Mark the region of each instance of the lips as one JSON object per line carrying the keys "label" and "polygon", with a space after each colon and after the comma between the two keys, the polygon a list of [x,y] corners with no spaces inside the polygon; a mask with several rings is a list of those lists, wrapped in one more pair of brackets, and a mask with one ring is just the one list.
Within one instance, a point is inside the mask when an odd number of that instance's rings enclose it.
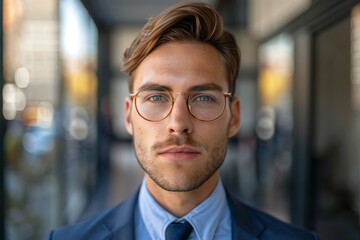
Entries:
{"label": "lips", "polygon": [[184,160],[188,159],[189,160],[194,158],[201,154],[201,152],[195,148],[188,146],[176,146],[174,147],[165,148],[159,152],[159,155],[166,158],[174,160]]}

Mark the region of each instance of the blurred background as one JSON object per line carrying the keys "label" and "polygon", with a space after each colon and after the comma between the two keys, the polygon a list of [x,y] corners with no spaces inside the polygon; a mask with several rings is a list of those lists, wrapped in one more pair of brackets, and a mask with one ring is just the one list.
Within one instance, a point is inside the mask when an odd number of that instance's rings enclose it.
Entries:
{"label": "blurred background", "polygon": [[[0,239],[19,240],[43,239],[51,229],[70,223],[116,204],[136,190],[144,175],[134,156],[131,137],[126,133],[124,126],[123,98],[129,95],[126,76],[120,71],[123,52],[149,17],[156,15],[179,0],[0,0],[1,27],[0,48],[1,77],[0,82],[0,179],[1,209]],[[242,67],[237,82],[237,94],[242,100],[242,126],[240,132],[230,140],[227,158],[221,171],[224,184],[242,200],[287,222],[317,231],[321,239],[360,239],[360,3],[355,0],[208,0],[222,15],[225,26],[235,34],[242,52]]]}

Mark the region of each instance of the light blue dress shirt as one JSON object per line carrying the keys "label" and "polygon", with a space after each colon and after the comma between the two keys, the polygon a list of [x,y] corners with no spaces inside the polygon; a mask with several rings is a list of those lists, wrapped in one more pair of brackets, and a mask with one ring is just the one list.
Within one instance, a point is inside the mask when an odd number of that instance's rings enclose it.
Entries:
{"label": "light blue dress shirt", "polygon": [[138,210],[135,216],[136,226],[135,233],[136,235],[136,239],[147,240],[165,240],[165,231],[170,222],[187,220],[192,225],[194,230],[189,237],[190,240],[207,240],[211,239],[218,240],[222,240],[231,239],[231,217],[225,191],[221,181],[219,180],[214,190],[210,196],[186,215],[179,219],[168,212],[157,203],[148,190],[146,184],[146,180],[144,179],[139,192]]}

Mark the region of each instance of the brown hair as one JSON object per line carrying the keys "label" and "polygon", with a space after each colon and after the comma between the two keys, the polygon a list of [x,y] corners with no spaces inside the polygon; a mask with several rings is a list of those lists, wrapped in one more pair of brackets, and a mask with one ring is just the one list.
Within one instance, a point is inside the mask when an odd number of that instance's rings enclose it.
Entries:
{"label": "brown hair", "polygon": [[129,48],[125,50],[123,61],[123,70],[129,77],[129,88],[132,92],[133,83],[132,73],[140,64],[155,48],[164,43],[178,41],[194,41],[206,43],[211,45],[217,49],[224,59],[226,68],[228,75],[229,91],[234,93],[236,80],[240,66],[240,51],[232,34],[223,28],[222,20],[218,12],[211,6],[205,3],[192,3],[173,7],[166,10],[159,15],[149,20],[134,40]]}

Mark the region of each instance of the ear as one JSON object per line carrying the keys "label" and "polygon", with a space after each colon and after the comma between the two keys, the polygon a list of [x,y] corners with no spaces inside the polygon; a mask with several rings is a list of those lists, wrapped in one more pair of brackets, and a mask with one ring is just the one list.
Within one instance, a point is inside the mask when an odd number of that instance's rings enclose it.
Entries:
{"label": "ear", "polygon": [[131,135],[133,135],[133,128],[131,115],[132,109],[132,99],[129,97],[128,96],[125,100],[125,125],[127,132]]}
{"label": "ear", "polygon": [[229,138],[235,135],[238,131],[240,127],[241,123],[241,107],[240,100],[236,97],[234,97],[231,101],[231,116],[229,128],[228,132],[228,136]]}

